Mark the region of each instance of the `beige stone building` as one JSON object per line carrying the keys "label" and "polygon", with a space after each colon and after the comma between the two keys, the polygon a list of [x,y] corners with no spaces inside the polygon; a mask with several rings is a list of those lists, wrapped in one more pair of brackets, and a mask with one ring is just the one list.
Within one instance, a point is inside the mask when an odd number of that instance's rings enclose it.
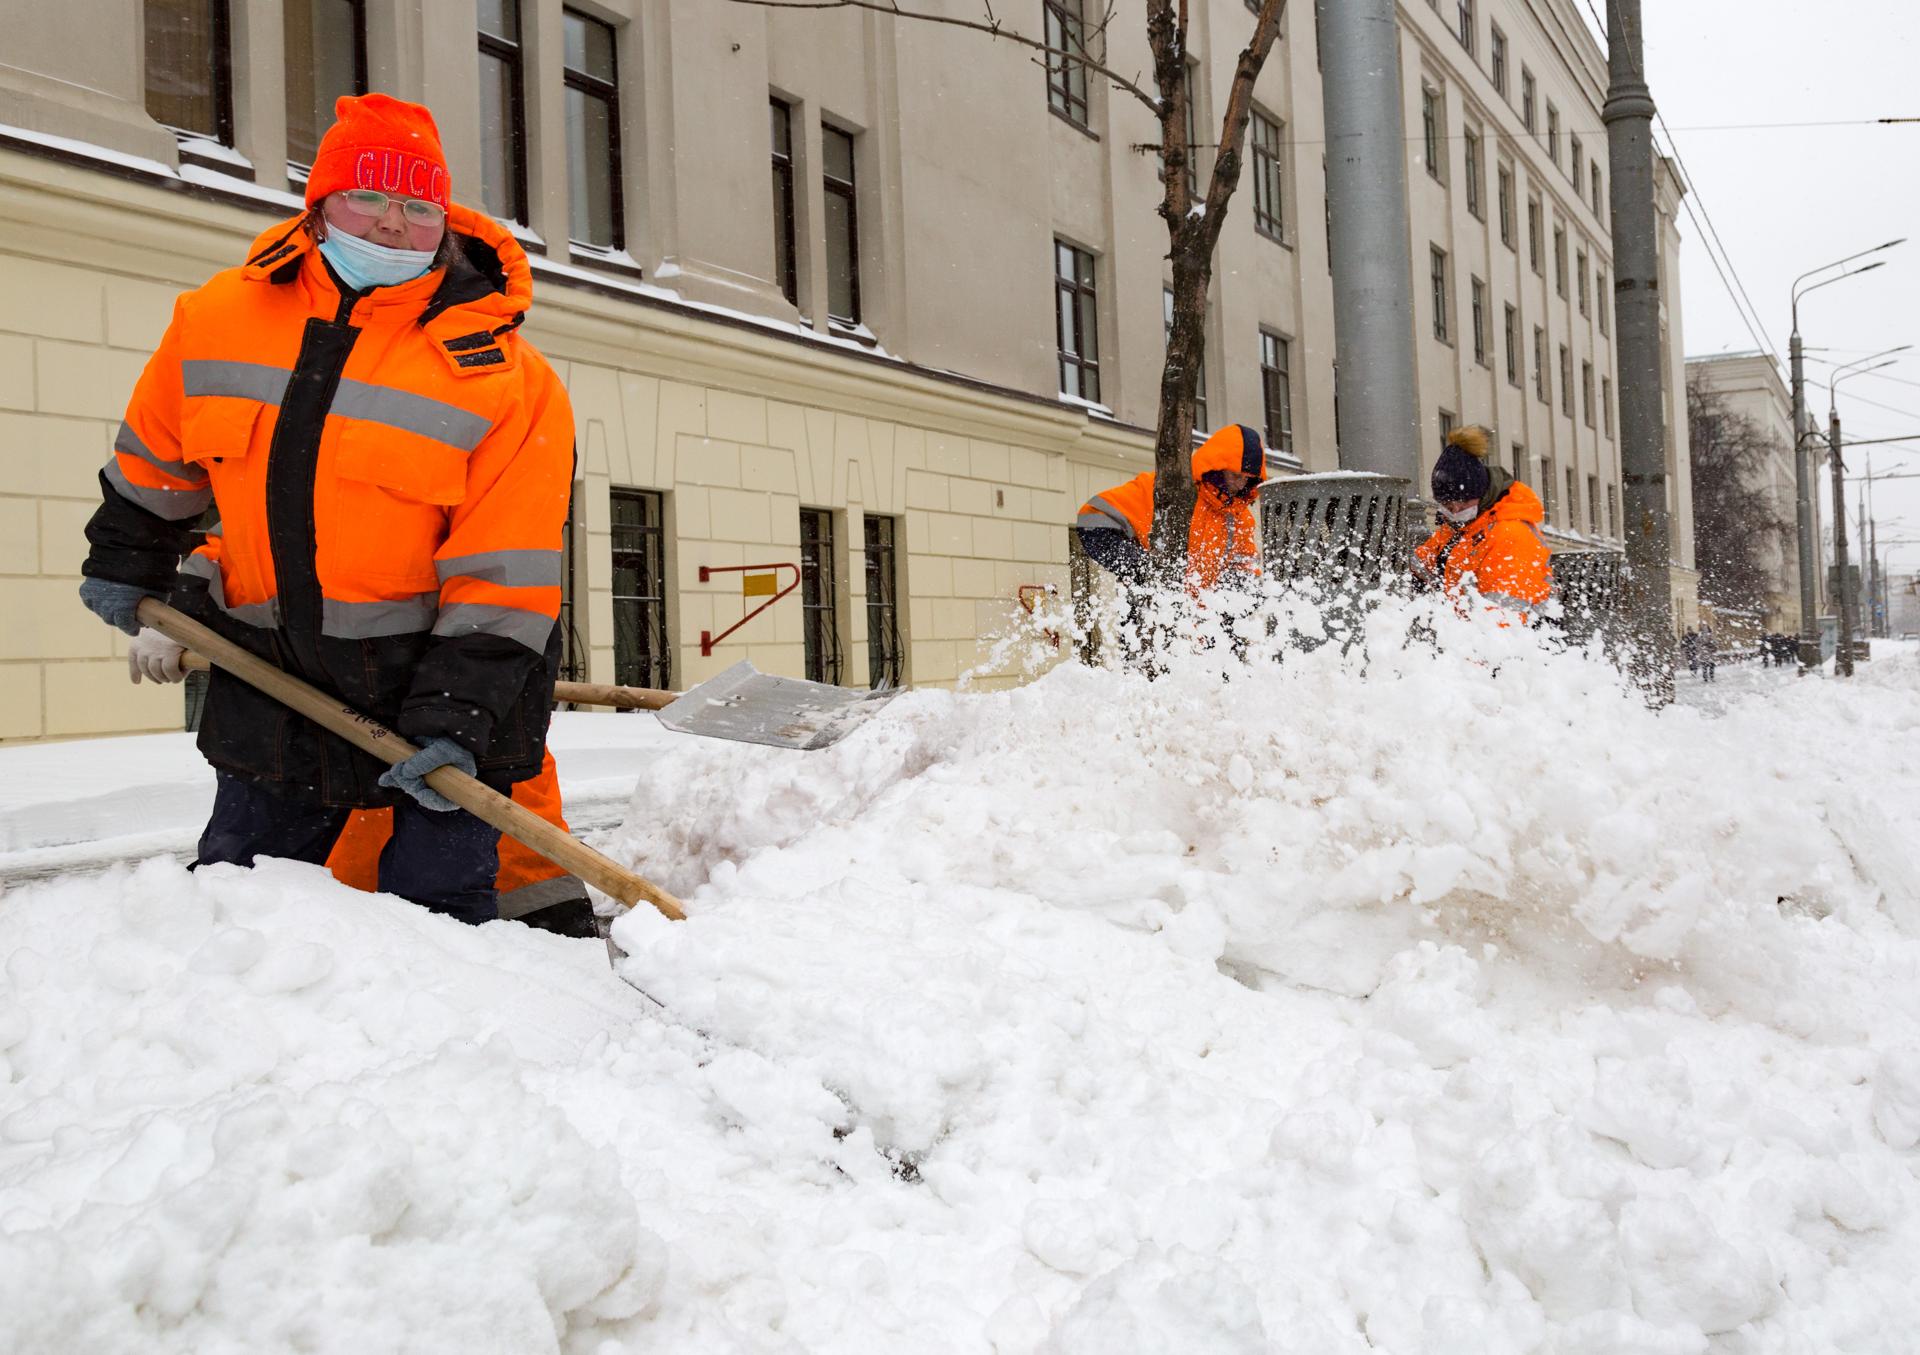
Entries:
{"label": "beige stone building", "polygon": [[[1751,420],[1769,440],[1773,449],[1758,487],[1765,491],[1780,519],[1791,526],[1796,515],[1796,483],[1792,447],[1791,398],[1777,362],[1771,355],[1749,352],[1690,359],[1686,363],[1687,379],[1698,382],[1705,391],[1723,397],[1730,414]],[[1766,630],[1797,635],[1801,617],[1797,537],[1788,532],[1770,551],[1769,568],[1772,578],[1764,624]]]}
{"label": "beige stone building", "polygon": [[[428,103],[438,117],[458,196],[512,223],[534,259],[536,302],[527,330],[570,386],[579,435],[566,619],[573,674],[595,680],[683,686],[737,660],[860,686],[879,678],[944,685],[979,667],[1034,588],[1069,586],[1069,525],[1083,497],[1148,465],[1164,334],[1165,244],[1151,114],[1131,98],[978,34],[856,11],[780,13],[716,0],[120,0],[0,1],[10,39],[0,89],[0,427],[12,472],[0,486],[0,590],[11,623],[0,646],[0,738],[31,738],[179,727],[181,693],[127,685],[120,640],[73,598],[96,481],[130,388],[179,291],[238,261],[252,235],[297,209],[301,174],[337,94],[371,87]],[[1489,423],[1504,461],[1544,490],[1563,541],[1617,540],[1620,527],[1601,53],[1572,0],[1412,0],[1400,9],[1424,477],[1448,420]],[[1257,91],[1247,168],[1221,246],[1209,310],[1203,422],[1261,425],[1285,469],[1338,466],[1321,102],[1313,6],[1296,0]],[[1194,0],[1191,44],[1198,127],[1215,127],[1252,17],[1245,0]],[[1077,33],[1091,0],[1007,0],[996,12],[1032,35]],[[803,585],[712,646],[751,607],[738,567],[761,565]],[[1117,70],[1150,70],[1142,23],[1124,12],[1100,42]],[[1678,332],[1676,181],[1668,182],[1665,296]],[[926,0],[928,7],[973,14],[978,0]],[[1681,446],[1675,507],[1687,507]]]}

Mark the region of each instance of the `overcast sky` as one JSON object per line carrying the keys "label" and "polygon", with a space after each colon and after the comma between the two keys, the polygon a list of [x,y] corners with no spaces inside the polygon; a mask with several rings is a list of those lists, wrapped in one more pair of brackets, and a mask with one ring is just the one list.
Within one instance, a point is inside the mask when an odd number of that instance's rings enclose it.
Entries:
{"label": "overcast sky", "polygon": [[[1904,126],[1755,127],[1750,124],[1841,122],[1893,116],[1920,117],[1920,5],[1911,0],[1832,0],[1816,5],[1775,0],[1643,0],[1647,67],[1652,92],[1692,184],[1695,214],[1704,207],[1784,366],[1790,329],[1789,298],[1793,277],[1829,261],[1897,237],[1915,237],[1886,254],[1887,267],[1819,291],[1801,302],[1801,332],[1807,351],[1808,406],[1824,424],[1830,366],[1905,343],[1917,344],[1894,368],[1847,378],[1837,392],[1845,439],[1920,433],[1920,124]],[[1684,347],[1689,357],[1759,348],[1713,267],[1694,221],[1683,213],[1682,292]],[[1878,482],[1873,499],[1883,554],[1892,557],[1891,573],[1920,569],[1920,479]],[[1872,449],[1872,471],[1920,471],[1920,442]],[[1867,448],[1849,452],[1848,473],[1865,470]]]}

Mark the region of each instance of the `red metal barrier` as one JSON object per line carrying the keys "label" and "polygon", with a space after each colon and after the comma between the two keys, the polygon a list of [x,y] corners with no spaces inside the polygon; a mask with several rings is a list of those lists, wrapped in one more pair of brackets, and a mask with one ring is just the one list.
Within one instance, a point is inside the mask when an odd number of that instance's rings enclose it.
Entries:
{"label": "red metal barrier", "polygon": [[[723,573],[743,573],[742,598],[765,597],[766,601],[744,614],[739,621],[716,636],[705,630],[701,632],[700,651],[703,657],[711,656],[714,647],[780,599],[797,589],[802,578],[798,564],[781,562],[738,566],[700,566],[698,573],[699,582],[710,582],[712,575]],[[793,580],[784,588],[778,588],[778,571],[782,569],[793,570]],[[755,571],[761,572],[764,577],[756,577]]]}
{"label": "red metal barrier", "polygon": [[[1057,585],[1049,584],[1022,584],[1017,590],[1018,600],[1023,610],[1029,615],[1034,614],[1038,596],[1045,595],[1050,597],[1058,595]],[[1042,632],[1056,650],[1060,649],[1061,639],[1060,634],[1057,630],[1049,629]]]}

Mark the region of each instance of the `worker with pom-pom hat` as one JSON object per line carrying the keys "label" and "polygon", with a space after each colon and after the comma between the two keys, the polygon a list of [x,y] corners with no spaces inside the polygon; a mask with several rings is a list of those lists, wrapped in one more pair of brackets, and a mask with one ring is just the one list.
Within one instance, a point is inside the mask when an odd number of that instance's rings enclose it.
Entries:
{"label": "worker with pom-pom hat", "polygon": [[1550,554],[1540,532],[1545,510],[1537,493],[1499,466],[1486,463],[1490,432],[1477,424],[1451,429],[1431,475],[1430,488],[1441,523],[1415,551],[1415,578],[1459,598],[1470,586],[1485,600],[1531,617],[1548,600],[1552,585]]}

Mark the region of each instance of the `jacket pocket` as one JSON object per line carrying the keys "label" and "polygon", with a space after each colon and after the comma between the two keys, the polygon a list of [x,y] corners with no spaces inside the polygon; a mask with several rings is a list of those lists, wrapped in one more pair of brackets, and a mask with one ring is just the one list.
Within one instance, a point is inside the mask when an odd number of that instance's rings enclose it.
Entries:
{"label": "jacket pocket", "polygon": [[389,431],[357,422],[348,424],[342,429],[335,460],[335,472],[341,479],[371,485],[403,499],[442,506],[460,503],[466,496],[467,455],[457,449],[433,444],[424,439],[396,437]]}
{"label": "jacket pocket", "polygon": [[182,457],[188,463],[214,463],[244,458],[249,452],[255,428],[266,408],[259,402],[246,398],[219,396],[198,396],[187,399],[182,418]]}

